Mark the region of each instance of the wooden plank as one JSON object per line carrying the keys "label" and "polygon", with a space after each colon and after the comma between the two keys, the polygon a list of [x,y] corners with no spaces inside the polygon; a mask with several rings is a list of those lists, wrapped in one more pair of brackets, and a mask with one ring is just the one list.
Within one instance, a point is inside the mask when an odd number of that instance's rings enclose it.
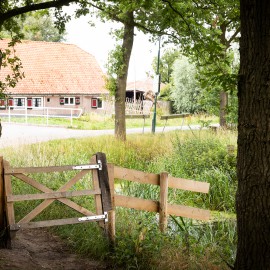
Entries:
{"label": "wooden plank", "polygon": [[190,114],[186,113],[188,114],[175,114],[167,115],[163,115],[159,118],[162,120],[166,120],[176,118],[184,118],[190,116]]}
{"label": "wooden plank", "polygon": [[159,202],[156,201],[143,199],[139,198],[131,197],[120,195],[115,195],[115,205],[118,206],[128,208],[132,208],[138,210],[143,210],[153,212],[158,212],[159,210]]}
{"label": "wooden plank", "polygon": [[[30,167],[14,168],[10,168],[7,170],[5,170],[5,174],[17,174],[38,173],[44,173],[57,172],[61,172],[66,171],[73,170],[73,167],[78,166],[84,166],[80,164],[81,165],[69,165],[59,166],[41,167]],[[96,165],[96,163],[94,164],[84,164],[87,165]]]}
{"label": "wooden plank", "polygon": [[134,118],[143,119],[150,118],[150,116],[148,113],[147,115],[143,114],[129,114],[125,115],[126,120],[127,119],[131,119]]}
{"label": "wooden plank", "polygon": [[167,211],[168,205],[167,200],[168,202],[168,173],[164,172],[160,174],[160,196],[159,215],[159,224],[160,230],[161,232],[165,232],[167,228],[167,219],[168,215]]}
{"label": "wooden plank", "polygon": [[15,177],[30,185],[35,188],[43,192],[51,192],[54,191],[44,185],[31,178],[30,177],[23,174],[16,174],[16,176]]}
{"label": "wooden plank", "polygon": [[104,153],[98,152],[97,151],[96,156],[97,162],[100,161],[102,165],[102,170],[97,170],[98,174],[99,185],[101,190],[101,195],[103,211],[106,212],[112,210],[112,206],[110,190],[109,180],[107,164],[106,156]]}
{"label": "wooden plank", "polygon": [[7,196],[7,202],[24,201],[33,200],[46,199],[50,199],[69,198],[79,196],[93,195],[97,194],[101,194],[101,191],[99,190],[80,190],[80,191],[60,192],[55,192],[36,194],[31,194],[17,195],[13,195]]}
{"label": "wooden plank", "polygon": [[[156,201],[149,200],[132,197],[125,196],[121,195],[115,195],[115,205],[118,206],[128,208],[132,208],[138,210],[142,210],[152,212],[159,212],[159,203]],[[169,204],[168,203],[167,208],[168,214],[173,215],[202,220],[209,220],[210,218],[210,211],[193,207],[179,205]]]}
{"label": "wooden plank", "polygon": [[[95,206],[97,215],[99,215],[103,214],[102,203],[101,198],[101,194],[97,194],[99,195],[95,195]],[[94,189],[100,189],[98,178],[98,175],[97,170],[93,170],[92,172],[92,176]],[[104,221],[97,222],[100,227],[104,228]],[[92,156],[90,162],[96,162],[96,155]]]}
{"label": "wooden plank", "polygon": [[159,174],[147,173],[131,169],[121,168],[123,167],[114,166],[114,177],[117,179],[123,179],[127,180],[141,183],[146,184],[159,185],[159,178],[160,178]]}
{"label": "wooden plank", "polygon": [[69,189],[75,184],[83,177],[87,174],[91,172],[91,170],[83,170],[78,173],[71,179],[58,190],[61,191],[67,191]]}
{"label": "wooden plank", "polygon": [[[5,214],[5,195],[4,186],[3,169],[3,158],[4,157],[0,156],[0,232],[4,231],[5,227],[5,222],[4,218]],[[0,243],[0,248],[1,246],[1,241]]]}
{"label": "wooden plank", "polygon": [[11,236],[7,221],[7,217],[6,208],[7,206],[4,183],[4,167],[3,158],[1,155],[0,160],[0,236],[1,234],[0,241],[0,248],[11,248]]}
{"label": "wooden plank", "polygon": [[[60,219],[43,221],[33,222],[23,223],[19,223],[14,226],[14,230],[15,229],[19,226],[19,228],[23,229],[38,228],[43,227],[58,226],[63,225],[74,224],[90,222],[95,222],[93,221],[79,221],[78,218],[70,218],[66,219]],[[103,219],[97,219],[95,221],[100,221]]]}
{"label": "wooden plank", "polygon": [[[17,223],[24,223],[29,222],[39,214],[47,207],[55,201],[54,199],[49,199],[45,201],[44,201],[35,208],[23,218]],[[84,215],[94,215],[92,212],[77,204],[67,199],[58,199],[59,201],[73,209],[80,213]]]}
{"label": "wooden plank", "polygon": [[82,214],[87,216],[88,215],[94,215],[94,213],[93,213],[89,210],[83,207],[68,199],[64,199],[65,198],[61,199],[58,199],[59,201],[73,209]]}
{"label": "wooden plank", "polygon": [[[14,207],[13,202],[7,202],[7,208],[6,206],[7,213],[8,225],[15,224],[15,218]],[[4,176],[5,192],[6,196],[12,195],[12,190],[11,175],[6,175]],[[4,166],[5,170],[8,170],[10,167],[9,163],[5,160],[4,162]]]}
{"label": "wooden plank", "polygon": [[174,188],[179,189],[190,191],[206,193],[210,192],[209,191],[210,184],[205,182],[202,182],[191,180],[180,178],[174,178],[176,177],[169,176],[168,180],[168,184],[170,188]]}
{"label": "wooden plank", "polygon": [[180,205],[168,204],[168,214],[178,216],[195,219],[201,220],[205,220],[206,221],[210,219],[210,211],[193,207],[186,206]]}
{"label": "wooden plank", "polygon": [[[55,201],[55,199],[48,199],[40,204],[23,218],[19,221],[22,222],[29,222],[45,209],[47,207]],[[17,174],[16,177],[24,181],[25,182],[30,184],[40,190],[44,192],[54,192],[54,191],[45,186],[26,176],[22,174]],[[91,215],[93,213],[92,212],[65,198],[61,198],[63,199],[58,199],[59,201],[68,206],[72,208],[80,213],[87,215]],[[75,183],[83,176],[88,173],[88,170],[83,170],[73,177],[71,180],[58,190],[58,192],[62,192],[66,191],[67,188],[69,188]]]}

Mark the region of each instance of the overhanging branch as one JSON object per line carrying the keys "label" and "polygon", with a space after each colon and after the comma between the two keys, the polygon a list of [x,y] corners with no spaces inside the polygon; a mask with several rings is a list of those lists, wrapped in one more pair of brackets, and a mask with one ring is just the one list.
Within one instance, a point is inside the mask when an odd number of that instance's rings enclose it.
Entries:
{"label": "overhanging branch", "polygon": [[77,0],[57,0],[53,1],[45,2],[34,4],[28,5],[21,7],[15,8],[7,11],[2,14],[0,14],[1,16],[0,21],[0,25],[5,21],[11,18],[19,15],[24,14],[28,12],[39,10],[51,8],[59,8],[63,6],[67,6],[71,3],[78,3],[81,1]]}

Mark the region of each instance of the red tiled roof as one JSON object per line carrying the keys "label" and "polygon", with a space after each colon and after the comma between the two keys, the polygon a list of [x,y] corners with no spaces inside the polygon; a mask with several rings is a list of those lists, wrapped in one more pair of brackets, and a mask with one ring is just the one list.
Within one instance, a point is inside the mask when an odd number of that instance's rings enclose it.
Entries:
{"label": "red tiled roof", "polygon": [[[93,56],[75,45],[69,44],[51,42],[29,41],[23,41],[15,45],[16,55],[21,59],[25,76],[16,86],[15,88],[9,88],[8,92],[12,94],[96,94],[109,93],[104,87],[104,74]],[[8,73],[8,69],[2,67],[0,73],[0,80]],[[8,40],[0,40],[0,49],[3,49],[7,47]]]}

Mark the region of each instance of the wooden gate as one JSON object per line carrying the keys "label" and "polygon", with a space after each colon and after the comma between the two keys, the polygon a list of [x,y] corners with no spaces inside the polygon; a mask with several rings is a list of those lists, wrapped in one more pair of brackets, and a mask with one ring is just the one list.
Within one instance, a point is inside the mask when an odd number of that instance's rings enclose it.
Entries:
{"label": "wooden gate", "polygon": [[[112,202],[106,158],[105,154],[98,153],[91,158],[90,164],[46,167],[36,167],[14,168],[10,167],[9,163],[2,159],[0,163],[2,174],[4,181],[0,181],[0,241],[3,247],[10,248],[12,239],[17,231],[24,228],[34,228],[63,225],[98,221],[98,225],[103,228],[105,233],[111,241],[114,237],[114,224],[110,227],[108,224],[109,213],[112,209]],[[58,201],[81,214],[81,217],[37,221],[33,221],[41,212],[55,201]],[[32,177],[29,177],[29,174],[44,173],[65,172],[63,171],[79,171],[70,180],[57,190],[54,190],[39,182]],[[14,202],[29,201],[30,200],[43,200],[40,204],[18,221],[16,219],[14,209]],[[13,194],[11,179],[13,177],[44,193],[26,194],[21,195],[17,194]],[[71,200],[71,198],[80,196],[94,196],[95,206],[95,213],[83,207]],[[81,179],[89,173],[92,173],[93,189],[77,190],[69,190]]]}

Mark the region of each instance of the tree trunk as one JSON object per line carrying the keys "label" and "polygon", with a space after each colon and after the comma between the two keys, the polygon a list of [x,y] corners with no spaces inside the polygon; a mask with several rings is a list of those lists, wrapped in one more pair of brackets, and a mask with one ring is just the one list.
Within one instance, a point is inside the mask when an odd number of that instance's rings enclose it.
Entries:
{"label": "tree trunk", "polygon": [[220,126],[222,127],[226,127],[227,124],[226,123],[227,108],[228,100],[228,94],[226,92],[222,91],[221,93],[220,91]]}
{"label": "tree trunk", "polygon": [[[228,100],[228,95],[225,91],[221,91],[220,94],[220,125],[221,127],[225,127],[227,126],[227,122],[226,118],[227,114],[226,108],[227,110]],[[222,55],[219,56],[225,58],[226,52],[228,48],[228,43],[226,39],[226,34],[227,28],[225,22],[220,26],[221,32],[220,39],[220,43],[224,45],[224,51]],[[225,72],[227,71],[222,71]]]}
{"label": "tree trunk", "polygon": [[125,109],[126,87],[129,63],[133,45],[134,35],[134,17],[133,12],[129,12],[125,15],[127,15],[127,20],[124,26],[124,33],[122,47],[123,57],[123,61],[122,65],[121,74],[118,74],[117,79],[117,87],[115,97],[115,138],[122,140],[126,140],[126,132]]}
{"label": "tree trunk", "polygon": [[238,240],[237,253],[235,265],[235,269],[255,270],[263,270],[270,269],[270,21],[269,17],[270,11],[270,0],[264,0],[258,1],[254,0],[240,0],[241,14],[240,66],[238,91],[239,103],[238,152],[237,170],[238,178],[238,188],[236,198],[237,224]]}

